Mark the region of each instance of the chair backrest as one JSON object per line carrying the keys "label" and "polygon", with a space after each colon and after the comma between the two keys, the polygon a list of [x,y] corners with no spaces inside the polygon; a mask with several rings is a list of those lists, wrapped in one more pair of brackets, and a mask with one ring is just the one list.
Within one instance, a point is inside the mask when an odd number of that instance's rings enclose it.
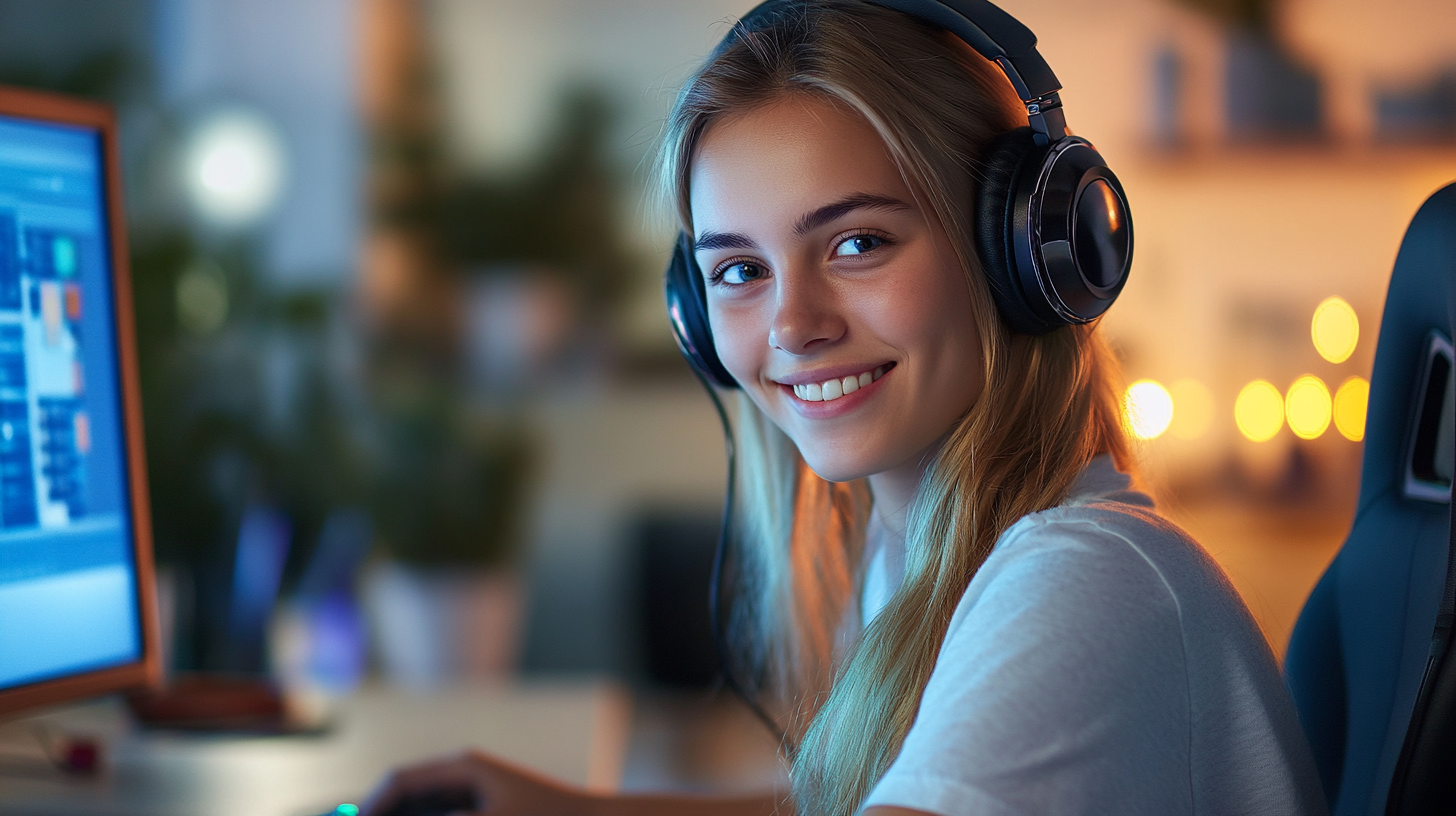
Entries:
{"label": "chair backrest", "polygon": [[1456,303],[1456,187],[1454,183],[1431,196],[1416,214],[1404,237],[1390,282],[1372,374],[1358,507],[1352,529],[1343,547],[1308,599],[1292,636],[1285,663],[1286,678],[1314,753],[1334,816],[1383,814],[1426,667],[1448,567],[1450,462],[1425,450],[1442,431],[1441,413],[1450,412],[1449,382],[1455,373],[1442,359],[1442,341],[1448,354]]}

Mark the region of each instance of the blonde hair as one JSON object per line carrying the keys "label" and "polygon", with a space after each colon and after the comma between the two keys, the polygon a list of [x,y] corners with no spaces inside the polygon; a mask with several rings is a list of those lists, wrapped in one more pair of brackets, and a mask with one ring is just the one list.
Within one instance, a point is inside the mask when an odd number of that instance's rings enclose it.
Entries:
{"label": "blonde hair", "polygon": [[736,593],[728,621],[742,675],[773,704],[787,736],[795,807],[801,814],[853,814],[898,753],[916,714],[953,611],[1000,535],[1019,518],[1062,503],[1077,475],[1095,455],[1109,453],[1123,470],[1132,465],[1117,411],[1111,356],[1092,325],[1061,328],[1041,336],[1012,335],[998,316],[974,246],[974,199],[982,154],[991,138],[1025,124],[1025,112],[1002,74],[954,37],[901,13],[855,0],[812,0],[791,6],[748,31],[740,27],[684,87],[668,120],[661,156],[662,182],[677,209],[682,228],[692,234],[688,173],[701,137],[716,120],[794,95],[807,95],[843,105],[863,116],[880,135],[923,209],[949,236],[969,286],[984,359],[985,389],[929,465],[908,517],[904,581],[881,613],[850,643],[843,626],[857,596],[871,496],[865,482],[831,483],[812,473],[792,443],[744,395],[739,399],[736,423],[740,456],[733,576]]}

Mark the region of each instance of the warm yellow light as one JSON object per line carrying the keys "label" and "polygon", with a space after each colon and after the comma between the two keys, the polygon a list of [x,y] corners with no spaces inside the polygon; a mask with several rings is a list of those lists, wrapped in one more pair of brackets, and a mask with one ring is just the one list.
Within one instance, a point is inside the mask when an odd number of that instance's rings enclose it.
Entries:
{"label": "warm yellow light", "polygon": [[1334,423],[1341,434],[1352,441],[1361,441],[1364,435],[1370,384],[1361,377],[1349,377],[1338,389],[1334,398]]}
{"label": "warm yellow light", "polygon": [[1284,418],[1283,398],[1279,390],[1271,383],[1265,380],[1257,380],[1245,386],[1237,397],[1234,410],[1236,423],[1241,433],[1247,438],[1256,442],[1262,442],[1273,438],[1282,427]]}
{"label": "warm yellow light", "polygon": [[1213,400],[1209,391],[1201,382],[1191,379],[1182,379],[1170,384],[1169,391],[1172,397],[1174,408],[1173,418],[1168,431],[1175,437],[1187,440],[1197,439],[1207,432],[1214,418]]}
{"label": "warm yellow light", "polygon": [[1321,379],[1312,375],[1306,375],[1298,378],[1290,387],[1285,399],[1286,419],[1292,431],[1301,439],[1316,439],[1328,429],[1332,415],[1332,400],[1328,389]]}
{"label": "warm yellow light", "polygon": [[1351,356],[1357,345],[1359,333],[1358,317],[1350,304],[1340,297],[1328,297],[1316,307],[1311,325],[1311,336],[1316,349],[1323,358],[1334,363],[1343,362]]}
{"label": "warm yellow light", "polygon": [[1124,415],[1127,426],[1133,435],[1141,439],[1153,439],[1162,434],[1168,427],[1174,416],[1174,401],[1168,390],[1154,380],[1141,380],[1129,385],[1124,396]]}

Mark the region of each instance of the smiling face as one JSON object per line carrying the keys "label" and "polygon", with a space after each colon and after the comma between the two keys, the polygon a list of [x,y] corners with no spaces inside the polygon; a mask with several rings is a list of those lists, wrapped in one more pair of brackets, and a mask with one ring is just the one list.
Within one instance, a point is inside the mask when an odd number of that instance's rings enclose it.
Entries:
{"label": "smiling face", "polygon": [[980,341],[967,282],[945,232],[918,204],[877,133],[860,115],[816,97],[793,97],[716,121],[701,138],[690,174],[690,199],[697,261],[707,279],[709,317],[719,357],[760,409],[793,440],[809,465],[823,478],[840,481],[920,467],[934,447],[979,397],[984,381]]}

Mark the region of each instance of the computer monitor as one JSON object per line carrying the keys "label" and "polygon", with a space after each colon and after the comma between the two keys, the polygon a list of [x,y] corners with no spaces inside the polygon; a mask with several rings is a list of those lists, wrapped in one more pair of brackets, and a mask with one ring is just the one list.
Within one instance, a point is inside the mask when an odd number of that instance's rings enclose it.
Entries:
{"label": "computer monitor", "polygon": [[26,708],[157,682],[161,672],[130,282],[122,207],[115,117],[106,106],[48,94],[0,88],[0,716]]}

